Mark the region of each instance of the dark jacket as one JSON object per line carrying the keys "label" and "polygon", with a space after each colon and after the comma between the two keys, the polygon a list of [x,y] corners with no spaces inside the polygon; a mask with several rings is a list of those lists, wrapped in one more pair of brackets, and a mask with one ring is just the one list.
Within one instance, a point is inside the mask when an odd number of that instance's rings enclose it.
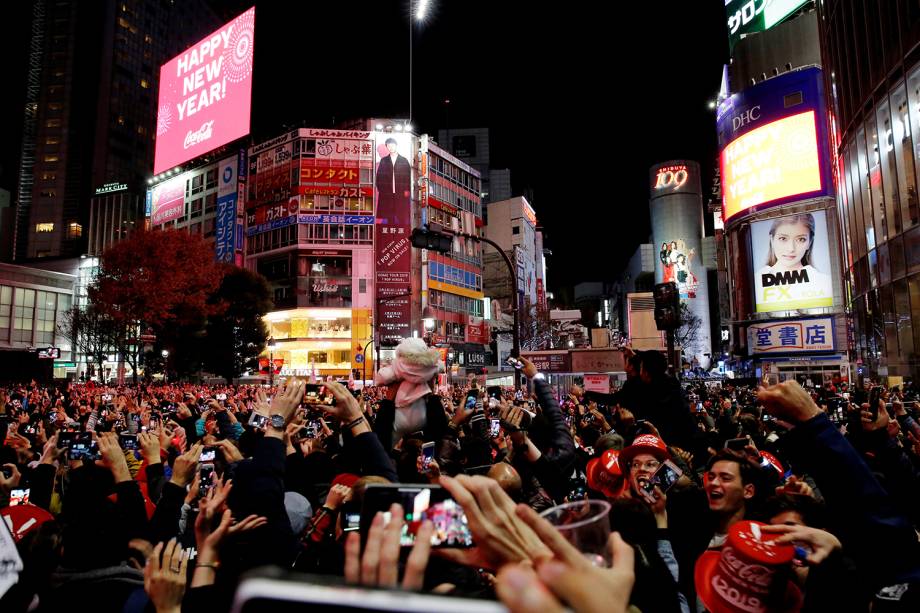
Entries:
{"label": "dark jacket", "polygon": [[839,536],[846,554],[858,564],[867,588],[873,591],[892,584],[920,582],[920,548],[915,531],[905,515],[898,510],[893,499],[881,486],[862,457],[843,437],[825,414],[821,414],[789,431],[784,440],[784,447],[799,469],[811,475],[820,488],[829,508],[835,509],[832,519],[834,533]]}

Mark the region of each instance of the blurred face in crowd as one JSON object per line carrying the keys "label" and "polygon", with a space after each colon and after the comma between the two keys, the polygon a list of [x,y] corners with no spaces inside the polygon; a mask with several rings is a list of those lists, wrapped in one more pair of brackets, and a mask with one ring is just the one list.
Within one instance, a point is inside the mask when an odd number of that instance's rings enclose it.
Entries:
{"label": "blurred face in crowd", "polygon": [[723,460],[714,463],[712,467],[707,473],[707,479],[705,489],[711,511],[722,514],[733,514],[742,509],[746,500],[752,498],[754,494],[754,486],[750,484],[744,485],[741,478],[739,463]]}
{"label": "blurred face in crowd", "polygon": [[650,454],[644,453],[635,456],[632,461],[629,467],[629,472],[630,485],[634,493],[638,493],[640,488],[641,483],[647,482],[660,466],[660,461],[654,456]]}
{"label": "blurred face in crowd", "polygon": [[770,519],[769,524],[774,525],[806,526],[801,514],[797,511],[793,510],[787,510],[779,513]]}

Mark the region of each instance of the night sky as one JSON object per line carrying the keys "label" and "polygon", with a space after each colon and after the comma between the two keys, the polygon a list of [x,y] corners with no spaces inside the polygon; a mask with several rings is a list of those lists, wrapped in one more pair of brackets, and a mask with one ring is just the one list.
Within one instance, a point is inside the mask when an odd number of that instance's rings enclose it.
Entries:
{"label": "night sky", "polygon": [[[702,163],[704,192],[709,189],[716,152],[714,117],[706,102],[715,97],[728,53],[722,0],[691,2],[673,0],[545,5],[512,1],[434,0],[427,22],[415,31],[414,121],[417,131],[434,134],[441,128],[490,127],[492,134],[492,166],[510,168],[515,196],[532,189],[534,206],[554,255],[549,261],[549,288],[556,292],[581,280],[612,280],[649,231],[647,171],[650,164],[674,158],[694,158]],[[279,134],[284,124],[323,127],[353,117],[405,117],[408,113],[408,0],[367,2],[281,2],[257,1],[252,132],[256,139]],[[7,57],[26,59],[27,38],[21,33],[2,42]],[[214,6],[228,19],[252,4],[243,0],[215,0]],[[7,124],[0,165],[9,160],[10,139],[18,130]],[[19,114],[4,100],[4,122],[20,123]],[[28,32],[28,10],[19,11],[26,23],[12,32]],[[449,116],[442,101],[450,99]],[[0,174],[0,186],[9,187]]]}

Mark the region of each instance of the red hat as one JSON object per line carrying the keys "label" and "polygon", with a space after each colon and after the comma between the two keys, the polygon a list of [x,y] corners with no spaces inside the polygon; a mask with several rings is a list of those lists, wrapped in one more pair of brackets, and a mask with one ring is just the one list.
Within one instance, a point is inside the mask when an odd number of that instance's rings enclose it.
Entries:
{"label": "red hat", "polygon": [[656,436],[648,434],[637,436],[631,445],[620,452],[619,457],[620,464],[624,466],[629,466],[635,456],[642,454],[650,454],[660,461],[670,459],[670,454],[666,446],[662,440]]}
{"label": "red hat", "polygon": [[785,471],[782,465],[776,457],[770,453],[765,451],[760,451],[761,457],[765,459],[770,465],[778,471],[781,477],[785,475]]}
{"label": "red hat", "polygon": [[334,480],[332,481],[332,485],[340,484],[346,486],[350,488],[360,479],[361,476],[350,473],[343,473],[336,476]]}
{"label": "red hat", "polygon": [[627,485],[626,481],[623,477],[623,472],[619,463],[619,451],[610,449],[604,452],[600,458],[594,458],[588,462],[586,471],[588,487],[602,493],[609,498],[617,498],[622,494]]}
{"label": "red hat", "polygon": [[9,506],[0,509],[0,516],[9,529],[13,538],[18,544],[27,534],[36,529],[42,524],[48,521],[52,521],[54,518],[49,512],[37,506],[29,504]]}
{"label": "red hat", "polygon": [[763,613],[784,611],[799,611],[803,603],[802,593],[790,578],[794,546],[773,543],[781,535],[760,532],[760,522],[740,521],[731,526],[725,545],[718,551],[712,550],[705,552],[697,561],[695,569],[695,584],[698,596],[710,613]]}

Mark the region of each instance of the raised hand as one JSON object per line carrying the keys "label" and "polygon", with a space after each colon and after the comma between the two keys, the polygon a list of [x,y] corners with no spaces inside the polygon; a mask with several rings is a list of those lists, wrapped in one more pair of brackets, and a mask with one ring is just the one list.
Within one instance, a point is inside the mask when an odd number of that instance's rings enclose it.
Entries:
{"label": "raised hand", "polygon": [[[154,548],[153,553],[148,559],[144,572],[144,584],[145,590],[155,606],[157,613],[179,613],[186,586],[186,571],[188,555],[177,542],[175,538],[165,545],[161,542]],[[163,552],[162,563],[160,557]]]}
{"label": "raised hand", "polygon": [[[400,536],[403,525],[403,508],[395,503],[390,509],[391,521],[384,527],[383,513],[377,513],[372,522],[362,557],[360,546],[360,534],[350,533],[346,542],[345,578],[348,583],[372,587],[397,588],[400,550]],[[432,524],[426,520],[419,529],[411,552],[407,560],[404,576],[400,586],[404,590],[419,590],[422,586],[431,548],[430,542],[434,530]]]}

